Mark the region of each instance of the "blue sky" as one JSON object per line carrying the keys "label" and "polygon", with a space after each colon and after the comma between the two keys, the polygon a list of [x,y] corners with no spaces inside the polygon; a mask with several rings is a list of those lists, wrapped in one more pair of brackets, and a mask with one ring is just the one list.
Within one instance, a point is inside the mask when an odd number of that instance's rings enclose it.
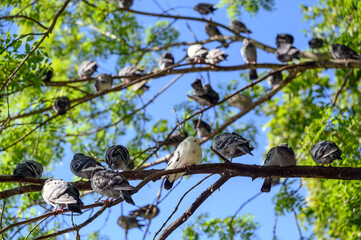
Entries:
{"label": "blue sky", "polygon": [[[241,19],[252,32],[250,37],[271,46],[275,46],[275,38],[278,33],[291,33],[295,38],[294,45],[298,48],[304,50],[308,47],[307,41],[311,38],[305,36],[304,30],[309,30],[311,23],[302,21],[302,14],[299,6],[301,3],[307,5],[315,4],[317,1],[298,1],[276,0],[275,10],[270,12],[262,10],[256,15],[252,16],[244,12]],[[174,232],[168,239],[180,239],[182,229],[191,222],[201,213],[208,212],[210,217],[218,217],[222,218],[233,215],[240,205],[260,191],[262,180],[258,178],[252,182],[250,178],[238,177],[230,180],[210,197],[195,213],[188,221]],[[152,113],[154,120],[158,118],[165,118],[174,124],[173,106],[183,101],[190,89],[190,83],[201,74],[198,73],[191,73],[183,77],[166,92],[159,97],[156,102],[150,105],[147,111]],[[254,221],[261,223],[257,233],[257,239],[271,239],[273,231],[275,217],[273,207],[272,198],[280,187],[274,187],[271,193],[263,194],[246,206],[239,214],[254,214]],[[181,197],[188,189],[206,176],[204,175],[195,175],[187,179],[183,179],[181,184],[160,204],[160,213],[153,221],[146,239],[151,239],[171,213]],[[119,205],[108,210],[100,217],[80,231],[81,235],[90,233],[100,228],[106,221],[106,225],[102,228],[101,233],[111,239],[123,239],[124,230],[119,227],[116,222],[121,213],[121,206]],[[263,160],[263,155],[268,148],[267,137],[267,129],[263,129],[263,125],[270,119],[258,117],[250,113],[235,123],[254,122],[259,132],[256,137],[258,146],[254,151],[254,157],[248,155],[234,160],[234,162],[249,164],[260,164]],[[277,237],[284,240],[293,239],[299,239],[299,234],[295,222],[294,217],[291,213],[286,216],[278,218]],[[214,176],[204,182],[185,197],[178,210],[166,227],[179,217],[202,192],[220,177]],[[133,198],[138,207],[154,202],[160,185],[160,181],[146,185]],[[63,162],[56,167],[54,176],[69,181],[74,179],[68,167],[73,154],[67,145]],[[241,41],[224,50],[229,54],[228,61],[221,63],[224,67],[244,63],[240,54]],[[239,71],[228,72],[210,73],[213,87],[241,77]],[[150,99],[170,81],[176,76],[168,76],[151,81],[151,89],[144,96],[144,101]],[[161,11],[151,0],[135,0],[133,6],[135,10],[155,12]],[[194,40],[183,21],[179,20],[174,25],[181,33],[179,41]],[[204,30],[205,23],[188,21],[199,40],[208,38]],[[278,63],[274,55],[258,49],[258,63]],[[228,26],[229,20],[225,9],[219,9],[212,15],[212,19]],[[106,70],[115,75],[117,69],[114,65],[114,58],[110,58],[107,62],[100,62],[100,70]],[[202,1],[168,1],[170,6],[193,6]],[[128,234],[128,239],[143,239],[143,232],[137,229],[131,229]],[[181,15],[201,17],[198,13],[191,9],[181,8],[177,10]],[[184,46],[171,50],[177,61],[185,55]],[[140,23],[147,26],[153,23],[157,18],[138,16]],[[88,211],[80,217],[76,217],[75,223],[80,223],[90,215]],[[135,207],[124,203],[123,210],[125,215]],[[93,196],[84,198],[85,204],[89,204],[98,197]],[[158,0],[159,4],[167,9],[166,0]],[[210,120],[213,116],[213,110],[205,114]],[[246,85],[247,81],[240,80],[239,87]],[[209,49],[218,45],[213,43],[205,46]],[[226,30],[220,29],[224,35],[230,35]],[[209,149],[210,141],[202,146]],[[160,169],[165,168],[165,164],[155,167]],[[70,219],[65,215],[65,219],[70,225]],[[74,234],[69,232],[69,239],[73,238]],[[138,181],[131,181],[131,185],[136,185]],[[306,194],[306,190],[302,188],[301,193]],[[220,162],[217,158],[210,162]],[[215,4],[219,1],[208,1]],[[204,72],[202,77],[207,78]],[[107,218],[109,210],[111,214]],[[200,239],[206,239],[205,235]]]}

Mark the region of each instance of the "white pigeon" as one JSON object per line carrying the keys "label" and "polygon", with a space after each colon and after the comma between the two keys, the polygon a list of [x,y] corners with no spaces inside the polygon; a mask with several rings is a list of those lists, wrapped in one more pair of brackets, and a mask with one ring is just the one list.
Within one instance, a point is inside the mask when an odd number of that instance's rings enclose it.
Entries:
{"label": "white pigeon", "polygon": [[[292,148],[290,147],[285,143],[281,143],[276,147],[271,148],[267,154],[264,162],[264,166],[277,166],[281,167],[292,166],[296,165],[296,161],[295,154]],[[264,182],[261,189],[261,192],[270,192],[272,184],[272,178],[265,178]]]}
{"label": "white pigeon", "polygon": [[98,66],[98,64],[94,61],[86,60],[80,64],[77,71],[79,76],[80,77],[84,79],[91,77],[92,74],[97,70]]}
{"label": "white pigeon", "polygon": [[[180,168],[191,165],[197,164],[201,161],[202,155],[202,150],[200,145],[200,141],[198,138],[190,136],[181,142],[176,149],[171,155],[165,170]],[[172,188],[174,182],[186,173],[182,172],[181,173],[173,174],[163,177],[167,179],[166,180],[164,186],[165,189],[168,190]]]}
{"label": "white pigeon", "polygon": [[246,108],[252,104],[252,99],[249,95],[238,93],[227,100],[230,105],[235,107],[241,110],[245,109]]}
{"label": "white pigeon", "polygon": [[194,44],[190,46],[187,51],[188,57],[188,62],[195,63],[204,63],[207,55],[208,54],[208,50],[207,49],[202,46],[204,45],[198,44]]}
{"label": "white pigeon", "polygon": [[213,65],[217,64],[224,60],[228,57],[228,54],[224,54],[226,53],[224,51],[220,51],[219,48],[215,48],[215,49],[210,50],[206,56],[205,62]]}

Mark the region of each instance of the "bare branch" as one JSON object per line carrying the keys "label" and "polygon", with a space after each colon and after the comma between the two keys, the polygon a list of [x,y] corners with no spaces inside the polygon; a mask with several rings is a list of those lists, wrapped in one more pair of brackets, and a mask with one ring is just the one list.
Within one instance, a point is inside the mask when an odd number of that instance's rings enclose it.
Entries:
{"label": "bare branch", "polygon": [[29,20],[33,22],[39,26],[46,30],[48,30],[48,28],[46,27],[37,20],[27,16],[23,15],[15,15],[11,16],[8,16],[0,17],[0,20],[5,19],[23,18]]}

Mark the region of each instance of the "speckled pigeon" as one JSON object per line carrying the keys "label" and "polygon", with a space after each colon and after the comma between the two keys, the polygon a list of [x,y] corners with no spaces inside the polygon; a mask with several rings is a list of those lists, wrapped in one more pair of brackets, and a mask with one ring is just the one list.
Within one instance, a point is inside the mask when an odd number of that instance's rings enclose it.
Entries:
{"label": "speckled pigeon", "polygon": [[201,3],[197,4],[194,8],[194,10],[198,12],[202,15],[206,15],[210,13],[212,13],[216,10],[213,6],[212,4],[204,3]]}
{"label": "speckled pigeon", "polygon": [[33,160],[24,160],[17,164],[13,173],[13,176],[20,177],[25,177],[40,178],[42,174],[43,170],[43,166],[38,162]]}
{"label": "speckled pigeon", "polygon": [[360,55],[353,50],[347,46],[336,43],[335,42],[332,46],[332,55],[334,59],[346,60],[350,59],[354,59],[359,60],[361,59]]}
{"label": "speckled pigeon", "polygon": [[144,206],[130,212],[130,216],[135,217],[140,217],[144,219],[148,219],[148,220],[152,219],[156,216],[157,216],[159,212],[159,208],[155,205],[150,204],[145,206]]}
{"label": "speckled pigeon", "polygon": [[[254,44],[250,43],[250,41],[249,40],[245,38],[243,41],[243,46],[241,49],[241,54],[246,64],[256,64],[257,62],[257,50]],[[251,80],[256,79],[258,78],[256,69],[250,69],[249,72],[249,76]]]}

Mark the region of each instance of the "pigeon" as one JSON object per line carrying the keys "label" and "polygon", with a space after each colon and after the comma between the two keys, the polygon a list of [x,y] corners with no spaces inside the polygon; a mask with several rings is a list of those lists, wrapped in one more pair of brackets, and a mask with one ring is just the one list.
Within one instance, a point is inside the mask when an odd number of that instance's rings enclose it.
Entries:
{"label": "pigeon", "polygon": [[188,133],[184,131],[181,132],[179,131],[176,132],[171,134],[168,139],[167,139],[163,141],[156,141],[157,144],[161,144],[167,146],[172,146],[176,148],[182,141],[188,137]]}
{"label": "pigeon", "polygon": [[70,99],[68,97],[64,96],[62,97],[60,97],[56,98],[56,99],[53,106],[54,111],[59,115],[63,115],[66,114],[67,110],[71,109],[70,108]]}
{"label": "pigeon", "polygon": [[316,163],[324,165],[325,164],[330,164],[331,167],[331,165],[335,159],[339,159],[342,160],[341,156],[342,152],[334,142],[333,142],[325,140],[318,142],[311,147],[311,156],[312,158]]}
{"label": "pigeon", "polygon": [[107,197],[107,199],[103,202],[107,202],[109,198],[118,198],[119,196],[123,199],[128,203],[135,205],[134,202],[130,195],[138,191],[137,189],[129,184],[126,178],[121,175],[120,173],[114,172],[110,170],[103,170],[99,171],[94,171],[91,181],[91,186],[93,190],[99,194]]}
{"label": "pigeon", "polygon": [[207,22],[206,27],[205,25],[205,30],[207,34],[210,38],[210,39],[217,38],[221,38],[222,40],[220,40],[221,43],[225,43],[225,40],[223,40],[223,37],[222,33],[220,31],[217,27],[217,26],[211,23]]}
{"label": "pigeon", "polygon": [[204,63],[207,55],[208,55],[208,49],[204,48],[203,45],[199,44],[194,44],[190,46],[187,51],[187,56],[188,54],[187,61],[189,63]]}
{"label": "pigeon", "polygon": [[[124,68],[119,71],[119,76],[124,76],[124,78],[120,78],[120,80],[124,82],[126,84],[128,84],[135,80],[135,78],[129,79],[131,78],[126,78],[126,76],[133,77],[140,77],[144,75],[144,70],[142,70],[139,68],[135,66],[130,66]],[[133,84],[132,89],[132,91],[136,91],[140,89],[141,89],[144,91],[148,90],[149,88],[149,86],[145,84],[149,81],[147,80],[146,80]]]}
{"label": "pigeon", "polygon": [[103,91],[111,89],[113,81],[113,79],[111,75],[105,74],[100,74],[95,77],[95,83],[94,87],[96,92],[98,93]]}
{"label": "pigeon", "polygon": [[150,204],[135,210],[131,211],[130,216],[135,217],[141,217],[141,218],[150,220],[157,216],[159,213],[159,209],[156,205],[152,205]]}
{"label": "pigeon", "polygon": [[[175,150],[171,155],[168,162],[167,166],[165,170],[175,169],[177,168],[186,167],[190,165],[198,164],[201,160],[202,156],[202,151],[200,141],[198,138],[190,136],[181,142]],[[185,174],[184,172],[180,172],[182,173],[172,174],[162,177],[166,179],[163,187],[167,190],[171,189],[175,181]]]}
{"label": "pigeon", "polygon": [[283,33],[281,34],[277,34],[276,39],[276,44],[278,48],[279,48],[281,44],[286,43],[288,43],[292,45],[294,41],[294,39],[292,35]]}
{"label": "pigeon", "polygon": [[40,79],[44,81],[45,82],[50,82],[53,76],[53,70],[51,69],[41,69],[39,75],[40,75]]}
{"label": "pigeon", "polygon": [[270,71],[269,74],[271,74],[268,78],[268,80],[267,78],[268,83],[271,87],[272,88],[277,85],[283,80],[283,76],[281,71],[278,71],[272,74],[271,75],[272,71]]}
{"label": "pigeon", "polygon": [[[193,119],[193,124],[196,130],[196,132],[197,136],[201,139],[205,138],[211,133],[211,129],[210,125],[209,125],[205,122],[201,120],[200,122],[198,119]],[[198,127],[198,123],[199,121],[199,125]]]}
{"label": "pigeon", "polygon": [[144,225],[139,224],[139,220],[136,219],[136,217],[128,216],[120,216],[117,222],[119,226],[126,230],[132,229],[133,228],[137,228],[141,229]]}
{"label": "pigeon", "polygon": [[[294,166],[296,165],[296,161],[295,154],[292,148],[290,147],[285,143],[281,143],[276,147],[271,148],[267,154],[264,162],[264,166],[280,166],[278,167]],[[272,178],[265,178],[264,182],[261,189],[261,192],[270,192],[272,184]]]}
{"label": "pigeon", "polygon": [[231,162],[233,158],[241,156],[247,154],[247,153],[253,156],[251,152],[254,148],[249,145],[250,141],[244,138],[240,135],[238,133],[232,132],[234,133],[226,133],[215,136],[214,140],[212,144],[213,149],[226,158],[231,158]]}
{"label": "pigeon", "polygon": [[81,153],[76,153],[73,157],[73,158],[70,164],[70,169],[73,174],[81,178],[81,182],[83,178],[87,179],[91,179],[91,176],[94,170],[105,170],[105,168],[97,161],[96,160]]}
{"label": "pigeon", "polygon": [[293,60],[293,58],[299,59],[300,51],[293,46],[289,43],[281,43],[279,47],[277,49],[275,54],[276,54],[277,59],[281,62],[288,62]]}
{"label": "pigeon", "polygon": [[202,106],[214,105],[215,104],[219,101],[219,97],[218,93],[214,91],[212,87],[208,84],[202,85],[201,81],[200,79],[196,79],[191,85],[194,90],[193,92],[193,96],[188,95],[188,97],[197,102]]}
{"label": "pigeon", "polygon": [[194,8],[194,10],[198,12],[202,15],[206,15],[210,13],[212,13],[216,10],[213,6],[212,4],[204,3],[201,3],[197,4]]}
{"label": "pigeon", "polygon": [[361,56],[353,50],[347,46],[336,43],[335,42],[332,46],[332,55],[334,59],[338,59],[343,60],[353,59],[360,60],[361,58]]}
{"label": "pigeon", "polygon": [[25,177],[40,178],[42,174],[43,170],[43,166],[38,162],[33,160],[24,160],[17,164],[13,173],[13,176],[20,177]]}
{"label": "pigeon", "polygon": [[[243,41],[243,46],[241,49],[241,54],[246,64],[256,64],[257,62],[257,51],[255,45],[251,43],[250,42],[246,37]],[[251,80],[256,79],[258,78],[256,69],[250,69],[249,72],[249,76]]]}
{"label": "pigeon", "polygon": [[110,168],[114,170],[125,170],[126,168],[129,164],[130,160],[130,156],[128,151],[127,148],[121,145],[114,145],[110,147],[109,147],[106,152],[105,160],[109,167]]}
{"label": "pigeon", "polygon": [[83,62],[78,66],[78,73],[79,77],[83,78],[84,79],[91,77],[92,74],[97,70],[98,66],[98,64],[94,61],[87,60]]}
{"label": "pigeon", "polygon": [[245,24],[238,20],[234,19],[230,22],[229,27],[229,28],[238,33],[244,33],[248,34],[253,33],[248,29],[246,28]]}
{"label": "pigeon", "polygon": [[228,54],[224,54],[226,53],[224,51],[220,51],[219,48],[215,48],[215,49],[210,50],[206,56],[205,61],[206,63],[214,65],[219,63],[220,62],[224,60],[228,57]]}
{"label": "pigeon", "polygon": [[318,38],[312,38],[308,43],[310,48],[313,49],[317,49],[322,48],[324,43],[322,39]]}
{"label": "pigeon", "polygon": [[162,54],[161,58],[160,58],[158,63],[159,65],[159,69],[162,70],[163,70],[168,67],[174,65],[174,57],[171,53],[167,52],[166,52]]}
{"label": "pigeon", "polygon": [[119,7],[123,9],[128,9],[132,6],[133,2],[133,0],[119,0]]}
{"label": "pigeon", "polygon": [[[42,196],[45,202],[53,206],[54,207],[53,211],[62,211],[67,206],[69,210],[73,212],[82,213],[80,208],[85,204],[80,200],[79,195],[80,195],[78,189],[70,183],[62,180],[54,179],[48,179],[44,184],[42,191]],[[58,207],[61,207],[61,209],[57,210]]]}
{"label": "pigeon", "polygon": [[249,106],[252,102],[252,98],[249,95],[238,93],[227,100],[230,105],[235,107],[241,110],[243,110]]}

